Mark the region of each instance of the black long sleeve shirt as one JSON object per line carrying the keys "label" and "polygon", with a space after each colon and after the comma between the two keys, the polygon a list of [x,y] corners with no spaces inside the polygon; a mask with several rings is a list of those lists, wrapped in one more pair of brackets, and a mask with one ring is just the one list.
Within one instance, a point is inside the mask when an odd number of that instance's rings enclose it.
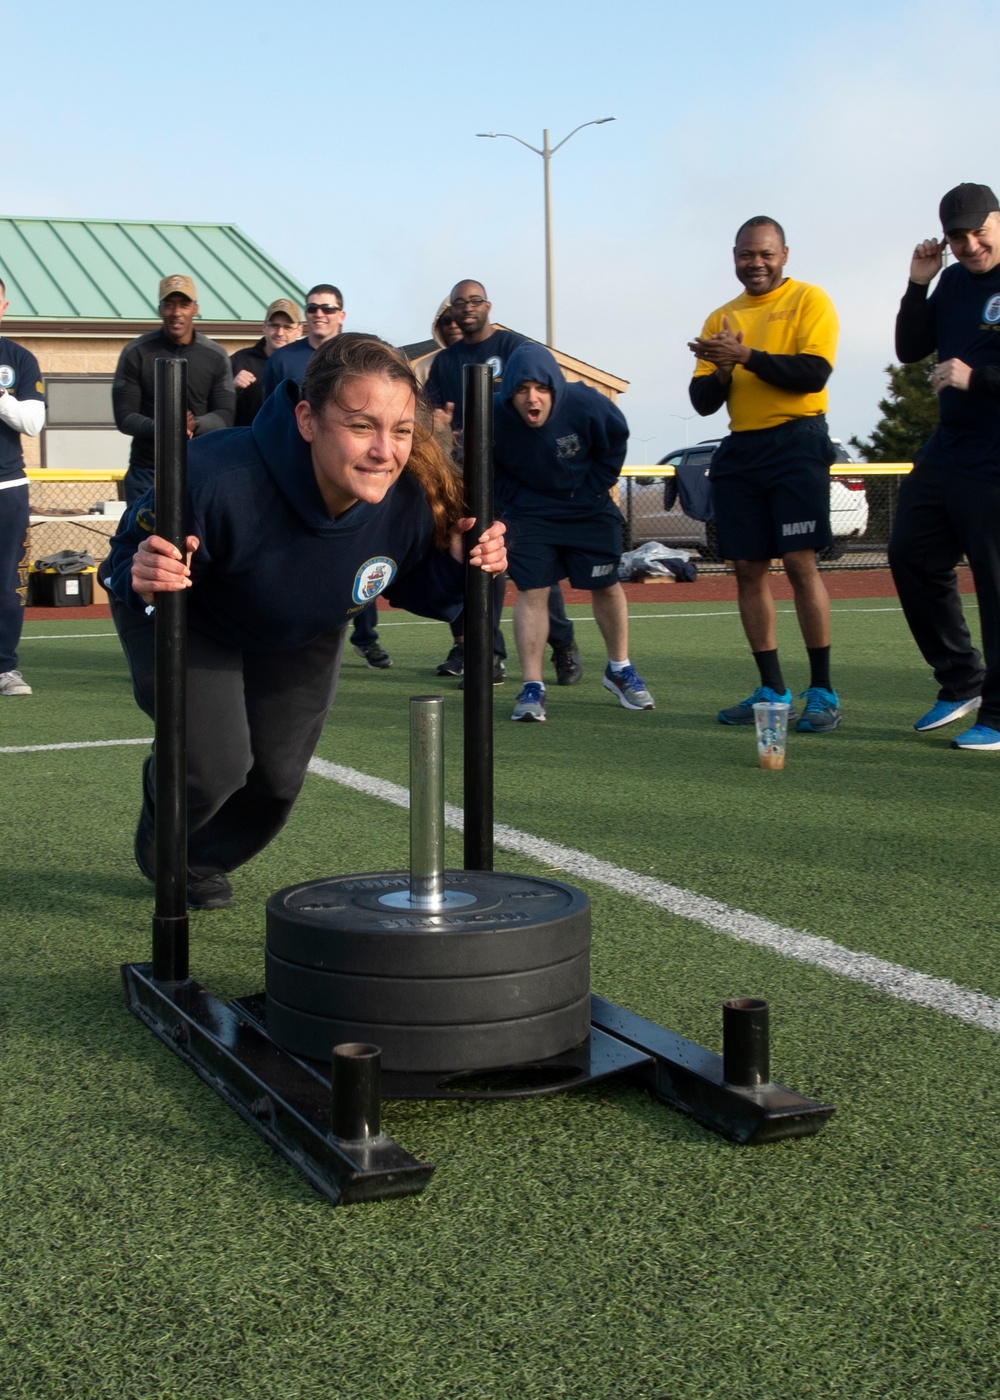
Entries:
{"label": "black long sleeve shirt", "polygon": [[908,282],[896,321],[896,355],[902,363],[913,363],[936,351],[939,361],[959,359],[973,370],[968,389],[946,388],[939,395],[940,423],[932,436],[917,454],[917,460],[962,474],[1000,481],[1000,267],[977,276],[958,263],[944,270],[933,292],[926,285]]}
{"label": "black long sleeve shirt", "polygon": [[[776,387],[800,394],[820,392],[832,373],[832,366],[824,357],[810,354],[772,354],[752,349],[745,368],[764,381]],[[709,416],[725,404],[729,388],[716,374],[692,377],[689,392],[692,405],[701,416]]]}
{"label": "black long sleeve shirt", "polygon": [[133,438],[129,467],[129,500],[152,484],[154,457],[155,359],[160,358],[185,358],[188,362],[187,386],[188,394],[187,408],[195,418],[195,437],[233,425],[235,406],[235,389],[228,355],[220,345],[197,331],[191,344],[181,346],[168,338],[161,329],[149,332],[129,343],[121,353],[112,387],[112,399],[116,425],[121,432]]}

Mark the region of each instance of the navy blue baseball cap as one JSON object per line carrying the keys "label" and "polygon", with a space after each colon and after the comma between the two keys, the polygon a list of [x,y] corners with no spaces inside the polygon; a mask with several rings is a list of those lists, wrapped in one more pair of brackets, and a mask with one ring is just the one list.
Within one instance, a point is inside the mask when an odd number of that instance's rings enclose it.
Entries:
{"label": "navy blue baseball cap", "polygon": [[962,183],[948,192],[941,201],[939,210],[943,231],[946,235],[959,230],[969,230],[981,228],[991,212],[1000,212],[1000,203],[992,189],[986,185],[971,183]]}

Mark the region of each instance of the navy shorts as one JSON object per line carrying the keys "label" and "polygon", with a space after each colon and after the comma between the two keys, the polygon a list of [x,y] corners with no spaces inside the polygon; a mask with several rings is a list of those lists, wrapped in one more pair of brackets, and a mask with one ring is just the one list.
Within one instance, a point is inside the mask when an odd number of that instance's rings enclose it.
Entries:
{"label": "navy shorts", "polygon": [[568,578],[572,588],[593,591],[604,589],[618,582],[618,567],[622,551],[622,516],[614,505],[610,503],[609,508],[596,515],[573,519],[556,519],[528,516],[507,520],[508,573],[520,590],[543,588]]}
{"label": "navy shorts", "polygon": [[710,471],[720,554],[727,559],[766,560],[802,549],[820,550],[833,543],[830,522],[830,466],[835,456],[824,417],[820,416],[794,420],[770,429],[732,434],[717,448]]}

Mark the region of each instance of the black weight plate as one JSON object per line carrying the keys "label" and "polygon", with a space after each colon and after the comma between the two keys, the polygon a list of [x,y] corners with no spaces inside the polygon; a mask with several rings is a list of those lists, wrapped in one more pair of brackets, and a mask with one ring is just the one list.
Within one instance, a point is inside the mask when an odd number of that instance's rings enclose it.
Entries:
{"label": "black weight plate", "polygon": [[548,1059],[581,1043],[590,1032],[590,992],[573,1003],[541,1015],[499,1022],[446,1026],[389,1025],[317,1017],[288,1007],[268,996],[266,1002],[267,1035],[288,1052],[329,1064],[334,1044],[360,1042],[380,1046],[384,1069],[405,1072],[431,1072],[498,1068]]}
{"label": "black weight plate", "polygon": [[267,994],[286,1006],[328,1018],[426,1025],[497,1021],[539,1014],[577,1000],[589,991],[589,951],[582,952],[567,961],[527,971],[482,977],[400,978],[389,976],[371,977],[315,970],[289,963],[267,951],[265,965],[265,986]]}
{"label": "black weight plate", "polygon": [[445,871],[445,888],[475,894],[476,903],[435,914],[380,906],[378,895],[409,888],[409,872],[338,877],[304,883],[275,892],[267,902],[267,949],[285,961],[308,967],[354,974],[428,977],[494,975],[522,971],[566,961],[590,947],[590,903],[584,892],[558,882],[495,872]]}

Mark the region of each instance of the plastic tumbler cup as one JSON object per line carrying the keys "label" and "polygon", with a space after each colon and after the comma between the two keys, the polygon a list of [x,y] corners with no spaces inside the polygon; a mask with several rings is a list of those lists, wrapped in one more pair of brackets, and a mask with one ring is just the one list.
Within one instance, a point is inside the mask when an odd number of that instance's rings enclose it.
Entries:
{"label": "plastic tumbler cup", "polygon": [[757,702],[753,706],[759,761],[761,769],[782,770],[785,764],[785,753],[790,707],[788,702]]}

